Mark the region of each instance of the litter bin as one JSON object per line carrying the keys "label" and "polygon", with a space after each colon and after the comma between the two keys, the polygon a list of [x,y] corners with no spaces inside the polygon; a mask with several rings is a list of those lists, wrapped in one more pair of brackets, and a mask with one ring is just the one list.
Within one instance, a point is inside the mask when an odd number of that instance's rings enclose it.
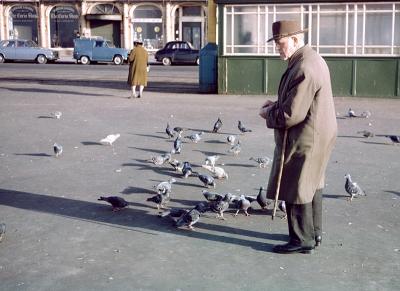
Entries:
{"label": "litter bin", "polygon": [[218,81],[217,74],[218,73],[217,66],[217,53],[218,55],[217,45],[214,43],[209,43],[200,50],[200,56],[199,79],[199,89],[201,93],[217,93],[217,79]]}

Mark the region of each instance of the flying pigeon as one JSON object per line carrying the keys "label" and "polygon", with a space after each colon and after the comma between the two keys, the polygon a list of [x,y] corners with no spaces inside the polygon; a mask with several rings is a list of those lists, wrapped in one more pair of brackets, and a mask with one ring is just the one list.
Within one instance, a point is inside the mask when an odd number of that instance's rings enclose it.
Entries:
{"label": "flying pigeon", "polygon": [[53,118],[60,119],[62,115],[62,112],[58,111],[53,112],[51,115],[55,117]]}
{"label": "flying pigeon", "polygon": [[6,224],[2,223],[0,225],[0,242],[2,241],[5,235],[6,229]]}
{"label": "flying pigeon", "polygon": [[169,161],[169,164],[173,167],[176,172],[182,173],[183,168],[184,164],[184,163],[177,160],[177,159],[173,159]]}
{"label": "flying pigeon", "polygon": [[164,209],[166,208],[166,204],[169,202],[170,198],[170,197],[169,193],[165,194],[158,194],[152,197],[148,198],[147,197],[147,201],[149,201],[153,202],[157,204],[157,208],[159,211],[162,207]]}
{"label": "flying pigeon", "polygon": [[171,152],[171,153],[176,154],[180,154],[182,149],[182,145],[183,145],[180,135],[177,135],[179,136],[175,139],[174,143],[174,147]]}
{"label": "flying pigeon", "polygon": [[367,138],[374,137],[374,133],[371,132],[366,130],[362,130],[364,131],[359,131],[356,133],[360,134],[364,135],[363,136]]}
{"label": "flying pigeon", "polygon": [[216,162],[220,157],[219,155],[214,155],[212,156],[207,156],[205,160],[205,164],[207,165],[209,164],[213,167],[214,167]]}
{"label": "flying pigeon", "polygon": [[388,138],[394,143],[400,143],[400,136],[394,135],[386,135],[384,136]]}
{"label": "flying pigeon", "polygon": [[283,200],[279,202],[278,206],[279,210],[282,210],[280,211],[284,212],[284,217],[283,215],[282,219],[287,219],[287,215],[286,206],[285,200],[284,202]]}
{"label": "flying pigeon", "polygon": [[217,118],[219,119],[215,122],[213,130],[213,133],[217,133],[221,128],[223,124],[220,118]]}
{"label": "flying pigeon", "polygon": [[348,117],[358,117],[355,113],[355,111],[350,108],[349,107],[348,113]]}
{"label": "flying pigeon", "polygon": [[225,220],[223,213],[225,211],[229,208],[229,204],[232,200],[233,199],[233,195],[231,193],[227,193],[224,197],[224,198],[220,200],[212,201],[209,203],[210,207],[211,210],[217,213],[217,216],[215,217]]}
{"label": "flying pigeon", "polygon": [[204,186],[208,188],[209,186],[213,186],[215,189],[216,185],[214,178],[209,175],[205,174],[203,175],[204,174],[199,174],[198,177],[199,178],[202,183],[203,181]]}
{"label": "flying pigeon", "polygon": [[58,157],[62,154],[63,150],[63,147],[60,145],[56,143],[54,143],[53,148],[55,156]]}
{"label": "flying pigeon", "polygon": [[120,134],[118,133],[116,134],[111,134],[107,136],[107,137],[100,140],[100,144],[101,143],[105,145],[109,145],[112,146],[115,141],[120,137]]}
{"label": "flying pigeon", "polygon": [[172,178],[171,178],[167,181],[162,182],[157,185],[154,186],[158,194],[167,194],[171,193],[172,188],[172,184],[176,182],[176,179]]}
{"label": "flying pigeon", "polygon": [[159,166],[163,165],[171,160],[171,154],[169,153],[165,153],[165,154],[154,156],[151,157],[148,161],[152,162],[155,165]]}
{"label": "flying pigeon", "polygon": [[236,136],[232,135],[229,135],[227,138],[227,142],[231,145],[233,146],[234,145],[236,140]]}
{"label": "flying pigeon", "polygon": [[197,143],[201,140],[201,136],[205,133],[203,132],[198,132],[200,133],[195,133],[191,135],[184,137],[190,139],[192,142]]}
{"label": "flying pigeon", "polygon": [[205,197],[207,201],[219,201],[223,199],[224,197],[224,196],[220,194],[215,192],[211,192],[206,190],[203,190],[202,193],[204,197]]}
{"label": "flying pigeon", "polygon": [[352,181],[351,178],[350,174],[347,174],[344,176],[346,180],[345,183],[345,189],[347,193],[351,196],[349,200],[352,201],[354,197],[361,196],[366,196],[365,192],[363,191],[357,183]]}
{"label": "flying pigeon", "polygon": [[212,173],[214,174],[215,178],[220,179],[228,179],[228,175],[224,169],[220,167],[215,167],[208,165],[202,165],[202,167],[206,169]]}
{"label": "flying pigeon", "polygon": [[237,210],[234,216],[237,216],[240,210],[243,210],[246,216],[250,216],[249,215],[247,211],[248,209],[251,205],[251,201],[246,198],[245,195],[240,195],[240,197],[233,199],[232,202],[235,202],[235,207]]}
{"label": "flying pigeon", "polygon": [[176,222],[176,227],[180,227],[185,226],[191,230],[195,230],[194,229],[193,225],[199,221],[201,215],[211,208],[207,204],[203,203],[199,203],[192,209],[186,213],[181,216]]}
{"label": "flying pigeon", "polygon": [[183,174],[185,179],[189,177],[189,176],[193,174],[197,174],[197,172],[194,172],[190,163],[186,161],[187,162],[184,162],[182,170],[182,174]]}
{"label": "flying pigeon", "polygon": [[125,207],[128,206],[128,202],[122,198],[117,196],[112,196],[108,197],[100,196],[99,201],[105,201],[111,204],[113,209],[111,210],[115,212],[120,210]]}
{"label": "flying pigeon", "polygon": [[272,161],[272,159],[268,157],[264,156],[266,157],[258,157],[256,158],[252,157],[251,156],[249,160],[253,160],[258,163],[259,168],[264,168],[268,166]]}
{"label": "flying pigeon", "polygon": [[240,120],[238,122],[238,129],[243,133],[248,132],[252,132],[252,130],[250,129],[245,128]]}
{"label": "flying pigeon", "polygon": [[228,152],[232,153],[236,156],[240,153],[241,149],[240,140],[238,140],[236,144],[229,149]]}
{"label": "flying pigeon", "polygon": [[170,127],[169,123],[167,123],[167,127],[166,127],[165,131],[169,138],[173,138],[174,136],[174,135]]}

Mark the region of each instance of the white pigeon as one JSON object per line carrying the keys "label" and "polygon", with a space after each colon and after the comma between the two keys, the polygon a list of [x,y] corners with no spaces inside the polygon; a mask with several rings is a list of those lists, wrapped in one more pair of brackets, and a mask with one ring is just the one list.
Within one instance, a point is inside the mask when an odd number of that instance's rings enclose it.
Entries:
{"label": "white pigeon", "polygon": [[169,161],[169,164],[174,168],[176,172],[181,173],[182,173],[183,168],[184,164],[185,163],[178,161],[180,160],[174,159],[173,159]]}
{"label": "white pigeon", "polygon": [[202,167],[206,169],[212,173],[214,174],[215,178],[220,179],[228,179],[228,175],[224,169],[220,167],[215,167],[208,165],[202,165]]}
{"label": "white pigeon", "polygon": [[347,174],[344,176],[346,180],[345,185],[345,189],[347,193],[351,196],[349,200],[352,201],[354,197],[361,196],[366,196],[366,194],[365,193],[357,183],[352,181],[350,174]]}
{"label": "white pigeon", "polygon": [[232,153],[236,156],[241,152],[241,148],[240,141],[239,139],[236,144],[231,147],[228,151],[228,152]]}
{"label": "white pigeon", "polygon": [[355,112],[355,111],[350,108],[349,107],[348,113],[348,117],[358,117]]}
{"label": "white pigeon", "polygon": [[266,156],[262,157],[258,157],[256,158],[252,157],[248,160],[253,160],[258,163],[259,168],[264,168],[268,166],[272,161],[272,159]]}
{"label": "white pigeon", "polygon": [[109,146],[113,145],[113,144],[120,136],[120,134],[118,133],[116,134],[111,134],[107,136],[107,137],[100,140],[100,144],[101,143],[105,145],[111,145]]}
{"label": "white pigeon", "polygon": [[56,143],[54,143],[53,148],[55,156],[58,157],[62,154],[63,150],[63,147],[60,145]]}
{"label": "white pigeon", "polygon": [[62,112],[58,111],[56,111],[50,115],[54,116],[56,119],[60,119],[62,115]]}
{"label": "white pigeon", "polygon": [[158,194],[167,194],[171,193],[172,185],[172,184],[176,182],[176,179],[172,178],[167,181],[162,182],[155,186],[154,187],[156,190]]}
{"label": "white pigeon", "polygon": [[161,155],[156,156],[152,156],[148,161],[149,161],[158,166],[160,166],[171,160],[171,155],[170,153],[166,153]]}
{"label": "white pigeon", "polygon": [[232,135],[229,135],[227,138],[227,142],[232,146],[234,145],[236,140],[236,136]]}
{"label": "white pigeon", "polygon": [[216,162],[220,157],[219,155],[214,155],[212,156],[207,156],[205,160],[205,164],[208,165],[210,164],[213,168],[214,167]]}

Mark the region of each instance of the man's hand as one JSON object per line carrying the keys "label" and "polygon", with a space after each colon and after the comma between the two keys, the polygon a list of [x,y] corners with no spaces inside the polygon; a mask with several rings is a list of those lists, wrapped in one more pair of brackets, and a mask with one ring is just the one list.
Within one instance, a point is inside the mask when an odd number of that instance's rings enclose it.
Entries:
{"label": "man's hand", "polygon": [[270,101],[272,100],[267,100],[262,106],[259,111],[259,115],[263,118],[266,119],[267,117],[267,113],[268,107],[275,103],[276,102]]}

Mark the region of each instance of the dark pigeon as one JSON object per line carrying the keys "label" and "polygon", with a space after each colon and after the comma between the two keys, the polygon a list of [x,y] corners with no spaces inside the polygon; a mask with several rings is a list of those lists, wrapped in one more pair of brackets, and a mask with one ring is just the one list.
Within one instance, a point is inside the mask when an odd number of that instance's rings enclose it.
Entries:
{"label": "dark pigeon", "polygon": [[223,124],[220,118],[217,118],[219,119],[215,122],[213,130],[213,133],[217,133],[221,128]]}
{"label": "dark pigeon", "polygon": [[245,128],[240,120],[238,122],[238,128],[242,133],[251,132],[253,131],[250,129]]}
{"label": "dark pigeon", "polygon": [[205,174],[199,174],[198,177],[199,178],[202,183],[203,181],[204,186],[208,188],[209,186],[213,186],[215,189],[216,185],[214,178],[212,176]]}
{"label": "dark pigeon", "polygon": [[217,216],[215,217],[225,220],[223,213],[224,212],[229,208],[229,204],[232,200],[233,199],[233,195],[231,193],[227,193],[222,200],[216,201],[212,201],[209,203],[210,207],[211,210],[217,213]]}
{"label": "dark pigeon", "polygon": [[105,201],[111,204],[114,212],[117,211],[118,211],[127,206],[128,206],[128,202],[122,198],[117,196],[112,196],[108,197],[100,196],[99,201]]}
{"label": "dark pigeon", "polygon": [[174,136],[174,135],[170,127],[169,123],[167,123],[167,126],[165,130],[167,135],[168,135],[169,138],[173,138]]}

